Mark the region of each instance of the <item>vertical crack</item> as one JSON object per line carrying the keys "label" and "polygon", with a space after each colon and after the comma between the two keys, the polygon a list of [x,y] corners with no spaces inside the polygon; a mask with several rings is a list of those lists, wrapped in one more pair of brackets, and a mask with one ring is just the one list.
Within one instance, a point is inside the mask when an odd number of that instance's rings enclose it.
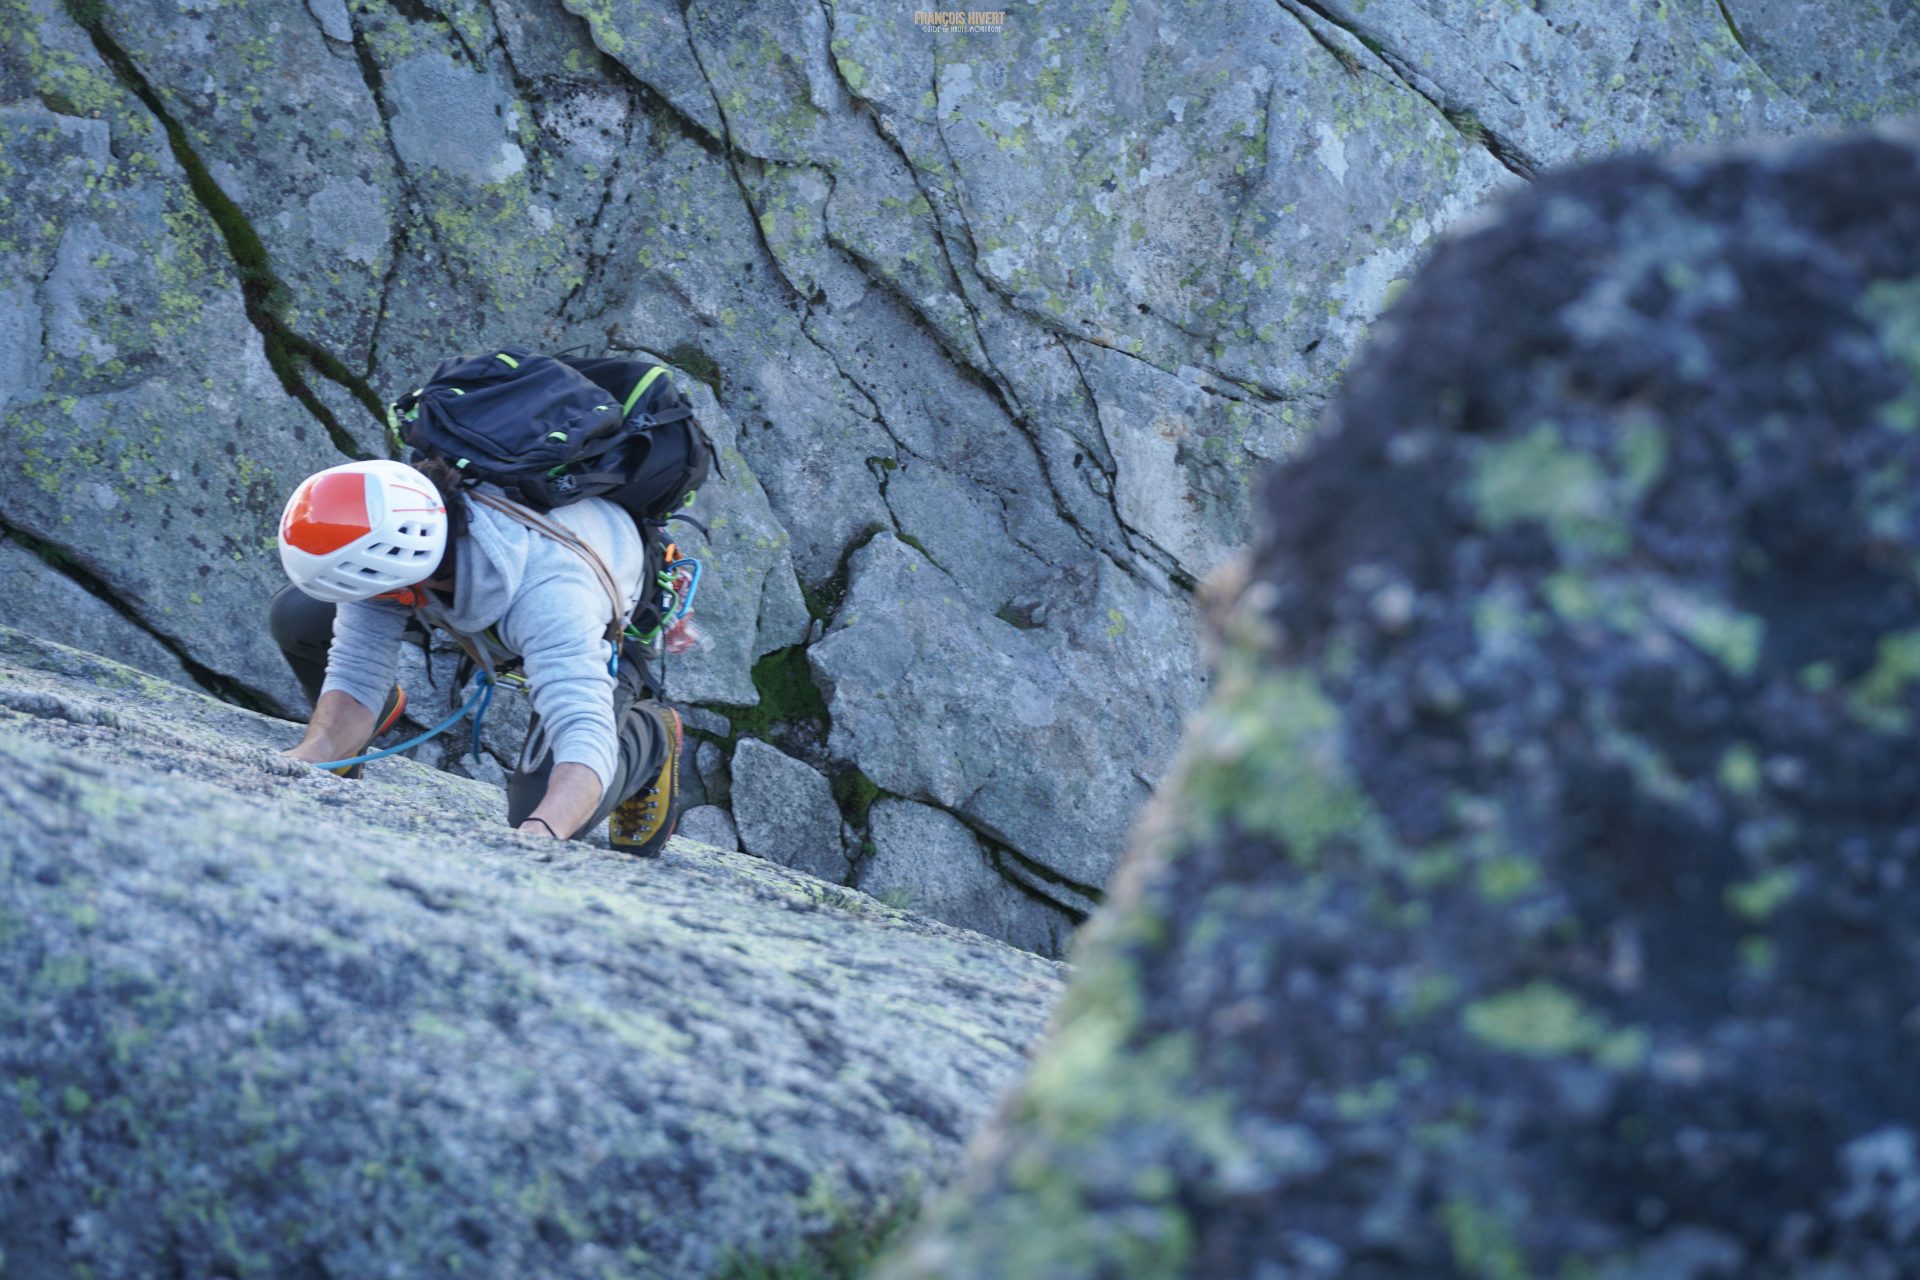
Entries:
{"label": "vertical crack", "polygon": [[[418,212],[420,200],[392,135],[393,112],[386,100],[383,71],[359,22],[353,23],[353,49],[360,72],[382,123],[382,130],[406,206],[396,212],[395,219],[400,229],[394,238],[395,255],[382,290],[382,312],[376,323],[376,330],[385,316],[390,287],[398,271],[401,260],[400,249],[410,246],[410,219]],[[451,291],[460,294],[460,283],[453,273],[451,256],[439,238],[437,229],[429,219],[424,225],[434,244],[436,257]],[[384,427],[384,408],[378,415]],[[357,11],[349,10],[353,17],[359,17]]]}
{"label": "vertical crack", "polygon": [[574,302],[588,285],[595,282],[611,254],[597,254],[592,251],[591,239],[597,232],[611,204],[621,169],[621,159],[633,147],[633,123],[639,108],[637,97],[628,90],[628,109],[623,125],[622,145],[610,162],[600,201],[586,229],[589,240],[586,264],[582,271],[580,282],[570,291],[557,308],[557,314],[563,321],[569,317]]}
{"label": "vertical crack", "polygon": [[1096,465],[1111,486],[1117,482],[1117,462],[1113,456],[1111,441],[1107,436],[1104,423],[1100,415],[1099,401],[1069,340],[1056,335],[1053,340],[1074,371],[1087,401],[1090,414],[1093,420],[1093,433],[1101,444],[1101,456],[1095,459]]}
{"label": "vertical crack", "polygon": [[236,272],[246,316],[259,335],[268,360],[287,394],[298,400],[323,427],[335,448],[350,459],[363,457],[358,444],[315,393],[302,372],[305,367],[341,385],[381,423],[385,410],[371,388],[332,353],[287,326],[278,313],[289,291],[273,271],[266,247],[237,204],[221,188],[159,95],[122,46],[106,30],[99,10],[88,12],[69,0],[70,15],[87,33],[95,49],[123,86],[136,96],[161,125],[192,192],[220,234]]}
{"label": "vertical crack", "polygon": [[[596,46],[607,82],[619,86],[625,95],[627,108],[622,124],[621,144],[608,164],[600,199],[591,217],[583,226],[585,263],[579,280],[555,309],[556,316],[565,321],[576,298],[593,283],[610,255],[594,253],[592,245],[593,238],[611,203],[621,170],[621,160],[632,147],[634,118],[640,108],[640,101],[631,84],[625,83],[619,72],[625,70]],[[493,48],[498,54],[514,86],[518,104],[538,123],[541,117],[540,106],[553,107],[554,103],[536,91],[537,85],[518,66],[494,1],[487,0],[487,10],[492,20],[494,32]],[[591,23],[586,34],[591,44]],[[543,151],[538,161],[545,168]],[[552,176],[543,173],[543,182]]]}
{"label": "vertical crack", "polygon": [[694,36],[690,14],[692,0],[682,0],[681,17],[689,51],[713,102],[722,130],[721,154],[738,191],[757,242],[773,269],[772,274],[785,283],[795,299],[803,303],[809,302],[786,276],[762,226],[754,202],[739,168],[739,159],[746,154],[737,147],[733,139],[731,124],[726,109],[706,67]]}
{"label": "vertical crack", "polygon": [[1741,50],[1751,56],[1746,40],[1737,23],[1731,11],[1727,0],[1716,0],[1717,7],[1724,22],[1733,39]]}
{"label": "vertical crack", "polygon": [[402,262],[410,248],[409,221],[403,216],[395,216],[388,246],[389,262],[382,280],[377,308],[369,338],[366,365],[362,377],[370,381],[376,376],[380,337],[388,312],[389,302]]}
{"label": "vertical crack", "polygon": [[[956,264],[940,213],[945,201],[935,201],[924,185],[919,171],[897,133],[874,104],[857,93],[838,66],[831,47],[835,27],[832,7],[824,0],[819,0],[826,24],[827,58],[850,101],[867,115],[875,134],[898,156],[916,191],[934,213],[932,220],[933,235],[955,293],[966,310],[984,371],[975,369],[963,353],[955,352],[960,370],[983,375],[974,380],[995,400],[999,408],[1030,448],[1057,515],[1091,551],[1102,556],[1131,578],[1142,580],[1138,568],[1119,557],[1074,514],[1064,498],[1029,412],[992,356],[981,325],[979,311]],[[977,246],[957,188],[952,203],[959,217],[970,255],[977,259]],[[950,149],[936,126],[951,173],[958,174]],[[880,280],[896,297],[898,289]]]}
{"label": "vertical crack", "polygon": [[[834,16],[829,0],[819,0],[826,27],[826,36],[829,44],[827,61],[855,109],[865,115],[875,134],[896,154],[921,200],[931,209],[938,206],[929,194],[918,170],[897,133],[872,102],[862,97],[847,79],[832,51]],[[954,292],[967,312],[980,358],[992,369],[992,363],[981,328],[978,308],[969,294],[955,265],[947,235],[939,217],[931,218],[932,233]]]}
{"label": "vertical crack", "polygon": [[[1237,251],[1241,233],[1248,211],[1257,201],[1268,168],[1274,106],[1280,88],[1276,82],[1268,88],[1262,119],[1260,138],[1262,153],[1258,176],[1247,174],[1243,180],[1243,195],[1236,205],[1233,221],[1221,261],[1230,264],[1238,263]],[[1205,339],[1201,339],[1211,354],[1220,344],[1220,337],[1228,322],[1224,314]],[[1248,313],[1243,309],[1242,318]]]}
{"label": "vertical crack", "polygon": [[1133,553],[1155,564],[1175,586],[1192,595],[1198,588],[1198,579],[1181,565],[1177,557],[1144,532],[1128,523],[1120,513],[1118,501],[1118,459],[1112,453],[1112,445],[1106,434],[1105,424],[1099,415],[1098,401],[1070,340],[1062,340],[1062,350],[1073,367],[1088,399],[1097,429],[1108,453],[1107,465],[1100,465],[1101,472],[1107,481],[1107,490],[1101,496],[1106,502],[1116,526],[1121,529]]}

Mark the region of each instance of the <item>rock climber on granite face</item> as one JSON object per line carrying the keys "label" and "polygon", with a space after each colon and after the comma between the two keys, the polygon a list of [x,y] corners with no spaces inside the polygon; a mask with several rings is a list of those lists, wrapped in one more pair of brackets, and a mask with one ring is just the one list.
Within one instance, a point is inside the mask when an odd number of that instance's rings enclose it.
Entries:
{"label": "rock climber on granite face", "polygon": [[426,458],[417,467],[386,460],[354,462],[320,472],[297,486],[278,528],[281,560],[292,582],[274,598],[269,616],[272,633],[315,708],[302,742],[286,754],[314,764],[350,759],[398,720],[407,702],[395,679],[403,632],[414,626],[446,628],[487,671],[518,661],[531,689],[534,719],[508,788],[508,823],[522,830],[568,839],[608,820],[613,845],[643,856],[658,856],[672,830],[682,730],[677,712],[655,699],[643,648],[625,637],[616,663],[607,620],[625,621],[640,595],[646,559],[642,537],[626,509],[602,498],[587,498],[540,513],[508,500],[496,486],[464,484],[452,465]]}

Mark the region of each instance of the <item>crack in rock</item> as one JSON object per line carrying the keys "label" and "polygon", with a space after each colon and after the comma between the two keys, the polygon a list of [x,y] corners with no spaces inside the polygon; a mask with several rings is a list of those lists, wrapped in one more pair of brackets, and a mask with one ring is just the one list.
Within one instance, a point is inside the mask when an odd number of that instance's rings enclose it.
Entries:
{"label": "crack in rock", "polygon": [[221,673],[196,660],[179,640],[158,628],[141,616],[111,584],[71,558],[67,552],[24,530],[0,515],[0,534],[31,553],[84,592],[111,608],[116,614],[161,645],[205,691],[229,703],[276,717],[285,714],[277,699],[234,678]]}
{"label": "crack in rock", "polygon": [[237,204],[225,192],[192,145],[183,126],[168,111],[160,95],[123,46],[105,29],[103,16],[97,15],[80,26],[120,85],[141,102],[160,125],[191,192],[219,234],[234,269],[246,317],[259,336],[268,361],[285,390],[316,419],[337,451],[354,460],[363,456],[358,443],[320,399],[301,372],[301,364],[342,386],[380,422],[384,422],[383,408],[369,387],[323,346],[289,328],[270,303],[273,296],[286,288],[273,272],[265,244]]}
{"label": "crack in rock", "polygon": [[[1522,179],[1531,182],[1541,166],[1538,161],[1481,122],[1470,106],[1454,106],[1443,88],[1435,92],[1423,87],[1413,63],[1371,35],[1365,35],[1329,12],[1321,0],[1275,0],[1279,7],[1302,24],[1314,40],[1350,70],[1369,59],[1390,71],[1391,78],[1430,104],[1464,140],[1487,151],[1499,164]],[[1310,21],[1309,13],[1333,27],[1361,47],[1339,49]]]}

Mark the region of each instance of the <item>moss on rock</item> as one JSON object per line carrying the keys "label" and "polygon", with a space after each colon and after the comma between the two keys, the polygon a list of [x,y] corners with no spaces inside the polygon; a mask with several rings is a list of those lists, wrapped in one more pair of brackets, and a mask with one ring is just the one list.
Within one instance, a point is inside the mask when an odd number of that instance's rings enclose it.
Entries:
{"label": "moss on rock", "polygon": [[1914,1239],[1892,1205],[1920,1171],[1909,1011],[1920,1005],[1909,923],[1920,908],[1920,769],[1910,737],[1920,706],[1920,509],[1898,477],[1920,473],[1920,436],[1882,410],[1920,392],[1907,285],[1920,270],[1920,133],[1910,128],[1710,159],[1617,161],[1557,176],[1435,253],[1347,384],[1318,443],[1275,474],[1218,680],[1102,914],[1089,923],[1054,1034],[959,1193],[884,1275],[890,1280],[1004,1276],[1528,1276],[1901,1274]]}

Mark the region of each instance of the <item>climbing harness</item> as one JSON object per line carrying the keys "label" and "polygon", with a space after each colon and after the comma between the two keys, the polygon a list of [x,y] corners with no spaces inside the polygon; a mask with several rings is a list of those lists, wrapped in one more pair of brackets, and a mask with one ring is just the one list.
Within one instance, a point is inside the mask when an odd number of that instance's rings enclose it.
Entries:
{"label": "climbing harness", "polygon": [[[594,549],[567,529],[515,503],[486,494],[469,493],[476,502],[568,547],[587,563],[614,605],[615,617],[606,634],[612,649],[607,671],[618,679],[621,637],[648,646],[662,642],[660,684],[664,689],[667,645],[663,641],[690,616],[703,573],[701,560],[685,556],[673,542],[666,545],[663,570],[655,576],[662,603],[661,622],[644,636],[624,618],[623,602],[610,572]],[[430,730],[393,747],[315,766],[327,770],[353,767],[410,750],[449,730],[469,713],[473,714],[468,755],[478,759],[482,726],[497,685],[506,685],[525,693],[530,689],[524,675],[516,671],[497,672],[463,637],[453,633],[477,669],[479,687],[462,707]],[[412,591],[388,593],[398,602],[413,605],[429,631],[434,619],[424,615],[425,593]],[[687,521],[705,533],[705,527],[683,516]]]}

